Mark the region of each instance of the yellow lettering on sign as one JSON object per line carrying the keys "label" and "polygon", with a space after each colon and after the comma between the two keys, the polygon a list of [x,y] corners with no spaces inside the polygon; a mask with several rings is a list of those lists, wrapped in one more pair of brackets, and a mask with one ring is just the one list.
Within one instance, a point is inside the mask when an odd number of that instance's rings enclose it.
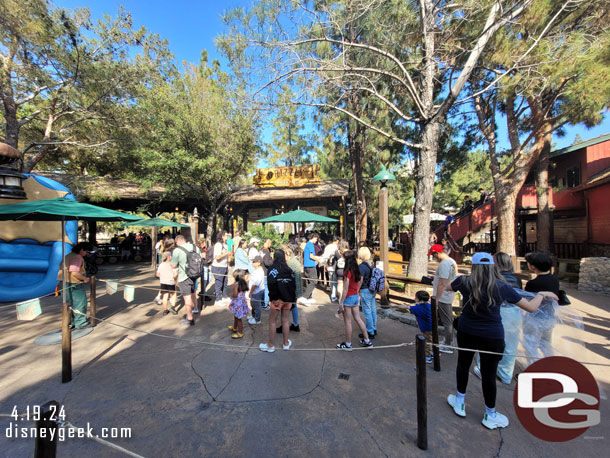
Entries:
{"label": "yellow lettering on sign", "polygon": [[255,185],[259,187],[299,187],[307,185],[320,183],[321,181],[318,175],[319,167],[317,164],[294,167],[282,167],[258,169],[253,179]]}

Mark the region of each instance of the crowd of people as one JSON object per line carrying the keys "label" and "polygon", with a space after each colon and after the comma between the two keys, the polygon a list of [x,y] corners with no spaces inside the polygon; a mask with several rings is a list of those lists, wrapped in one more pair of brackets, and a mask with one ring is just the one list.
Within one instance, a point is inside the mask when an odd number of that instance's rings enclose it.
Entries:
{"label": "crowd of people", "polygon": [[[275,334],[283,334],[283,348],[288,349],[292,344],[289,338],[289,332],[300,332],[298,306],[308,307],[316,303],[313,293],[316,287],[327,290],[331,301],[338,304],[338,313],[344,316],[345,340],[336,346],[349,351],[352,347],[352,318],[360,328],[359,341],[361,346],[371,346],[377,331],[377,319],[375,295],[369,288],[374,266],[371,251],[367,246],[361,246],[358,251],[351,250],[347,241],[331,235],[325,242],[315,231],[300,237],[290,237],[288,242],[273,251],[271,239],[260,240],[256,237],[242,238],[239,232],[233,237],[224,231],[219,231],[213,244],[201,239],[197,246],[190,241],[190,234],[180,234],[173,239],[165,234],[156,246],[160,262],[156,274],[160,281],[159,293],[154,301],[163,306],[163,315],[178,314],[176,304],[178,293],[183,297],[185,313],[180,325],[188,327],[195,325],[194,315],[200,314],[196,292],[201,284],[201,295],[205,297],[209,284],[213,279],[214,299],[213,305],[227,307],[234,316],[233,324],[228,327],[234,339],[243,338],[243,319],[251,325],[261,324],[262,311],[269,311],[269,341],[259,348],[266,352],[275,352]],[[201,264],[199,273],[192,277],[189,271],[195,255]],[[365,321],[360,316],[358,305],[362,305]],[[229,289],[229,274],[234,278],[233,286]],[[281,325],[276,327],[277,316],[281,316]]]}
{"label": "crowd of people", "polygon": [[[195,324],[193,315],[198,313],[196,294],[199,282],[204,295],[210,279],[214,276],[215,306],[226,306],[233,316],[233,322],[228,327],[234,340],[244,337],[244,319],[252,326],[261,324],[262,311],[269,310],[268,340],[258,346],[261,351],[271,353],[276,351],[276,334],[282,334],[282,347],[285,351],[292,347],[290,332],[300,332],[298,307],[315,305],[314,288],[326,289],[332,302],[338,303],[337,313],[343,316],[345,339],[335,347],[349,352],[352,348],[352,332],[354,321],[360,331],[358,341],[360,346],[371,347],[377,334],[377,317],[375,293],[370,287],[374,266],[371,249],[363,244],[356,250],[337,237],[330,237],[325,244],[318,234],[313,232],[299,238],[291,237],[289,241],[273,251],[271,239],[242,238],[238,232],[232,239],[228,233],[220,230],[213,245],[202,241],[197,247],[183,235],[163,241],[160,265],[157,274],[160,280],[160,302],[163,306],[163,314],[176,313],[176,290],[182,295],[186,313],[180,324],[189,327]],[[466,416],[465,400],[470,368],[475,358],[474,373],[481,379],[486,408],[482,422],[485,427],[492,429],[508,426],[508,418],[495,410],[496,376],[504,383],[511,383],[520,339],[529,354],[547,356],[552,355],[551,338],[555,323],[554,316],[559,294],[559,282],[551,272],[551,257],[543,253],[529,253],[526,260],[535,277],[524,285],[514,273],[511,257],[504,253],[475,253],[469,275],[458,275],[458,266],[441,243],[430,246],[429,255],[438,263],[432,283],[432,295],[423,290],[415,293],[415,304],[410,309],[427,341],[431,342],[432,319],[431,300],[436,301],[443,336],[439,351],[443,353],[458,351],[456,393],[448,396],[448,403],[458,416]],[[190,264],[195,253],[203,265],[202,273],[196,277],[189,276]],[[454,295],[458,290],[462,298],[461,315],[456,319],[453,312]],[[234,281],[230,289],[228,280],[231,270]],[[429,344],[426,362],[432,362]]]}

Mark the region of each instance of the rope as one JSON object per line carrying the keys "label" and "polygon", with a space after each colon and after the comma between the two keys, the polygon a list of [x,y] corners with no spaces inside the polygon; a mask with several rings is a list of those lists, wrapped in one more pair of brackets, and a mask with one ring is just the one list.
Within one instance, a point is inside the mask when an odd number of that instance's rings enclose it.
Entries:
{"label": "rope", "polygon": [[[515,354],[511,354],[495,352],[475,349],[465,348],[450,345],[429,343],[427,344],[431,346],[449,348],[457,350],[476,352],[495,355],[504,356],[515,357],[527,359],[531,359],[538,360],[542,358],[535,356],[530,356]],[[610,364],[605,363],[585,362],[577,361],[581,364],[586,365],[592,365],[610,367]]]}
{"label": "rope", "polygon": [[[115,323],[102,318],[93,317],[95,320],[116,326],[125,329],[153,336],[175,340],[202,344],[219,347],[234,348],[243,350],[258,349],[258,347],[251,345],[236,345],[213,342],[209,342],[196,339],[182,338],[159,333],[146,331]],[[373,350],[395,348],[406,346],[414,345],[416,342],[410,342],[408,343],[403,343],[383,346],[361,347],[354,347],[353,350]],[[313,348],[291,349],[288,351],[344,351],[344,349],[340,349],[333,347],[327,348]],[[71,309],[75,313],[91,318],[90,314]]]}
{"label": "rope", "polygon": [[[85,437],[93,440],[101,444],[132,457],[140,458],[144,458],[143,456],[130,451],[122,447],[112,443],[108,441],[98,437],[95,435],[86,435]],[[67,427],[75,429],[82,429],[84,428],[79,428],[75,426],[71,423],[66,421],[67,422],[57,422],[63,427]]]}

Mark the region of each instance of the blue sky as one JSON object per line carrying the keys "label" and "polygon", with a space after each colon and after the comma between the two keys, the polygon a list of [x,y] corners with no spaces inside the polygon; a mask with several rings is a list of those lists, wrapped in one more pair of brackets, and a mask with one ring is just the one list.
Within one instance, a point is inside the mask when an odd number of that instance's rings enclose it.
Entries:
{"label": "blue sky", "polygon": [[[127,0],[123,1],[109,0],[53,0],[54,5],[70,9],[85,7],[89,8],[93,19],[99,19],[105,14],[115,16],[121,4],[132,16],[135,27],[145,26],[149,31],[157,33],[162,37],[168,39],[170,48],[174,54],[177,65],[184,61],[198,63],[202,49],[208,50],[209,58],[224,61],[214,46],[214,38],[225,30],[220,18],[223,12],[237,6],[248,6],[255,0]],[[603,123],[589,130],[583,126],[569,127],[566,134],[562,139],[554,135],[553,139],[558,148],[571,145],[578,133],[585,140],[610,132],[610,116],[607,115]],[[263,133],[263,139],[269,142],[272,135],[268,127]]]}

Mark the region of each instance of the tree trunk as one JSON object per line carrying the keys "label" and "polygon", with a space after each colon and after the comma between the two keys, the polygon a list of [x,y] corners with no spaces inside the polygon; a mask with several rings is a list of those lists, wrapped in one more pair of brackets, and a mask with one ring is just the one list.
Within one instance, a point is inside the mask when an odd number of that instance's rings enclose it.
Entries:
{"label": "tree trunk", "polygon": [[206,238],[210,243],[212,242],[212,238],[214,234],[215,220],[215,213],[210,213],[207,215],[206,222],[207,226],[206,231]]}
{"label": "tree trunk", "polygon": [[430,225],[430,216],[432,205],[436,163],[441,125],[438,119],[425,125],[422,136],[422,148],[420,152],[420,158],[416,173],[414,216],[413,240],[408,269],[408,276],[414,278],[420,278],[427,275],[427,259]]}
{"label": "tree trunk", "polygon": [[549,196],[548,169],[550,160],[551,140],[552,135],[550,128],[544,127],[543,132],[544,142],[537,165],[536,185],[537,193],[537,206],[538,210],[537,219],[537,251],[551,253],[551,214],[549,204]]}
{"label": "tree trunk", "polygon": [[356,223],[357,241],[366,241],[367,237],[367,204],[364,190],[363,173],[364,164],[362,139],[365,129],[361,124],[353,122],[349,122],[348,145],[349,150],[353,181],[355,201],[355,205],[354,209],[356,216]]}
{"label": "tree trunk", "polygon": [[499,180],[494,180],[496,198],[497,218],[498,223],[497,228],[497,240],[496,251],[505,253],[511,256],[516,256],[515,218],[516,208],[516,203],[519,187],[515,192],[514,188],[500,178]]}

